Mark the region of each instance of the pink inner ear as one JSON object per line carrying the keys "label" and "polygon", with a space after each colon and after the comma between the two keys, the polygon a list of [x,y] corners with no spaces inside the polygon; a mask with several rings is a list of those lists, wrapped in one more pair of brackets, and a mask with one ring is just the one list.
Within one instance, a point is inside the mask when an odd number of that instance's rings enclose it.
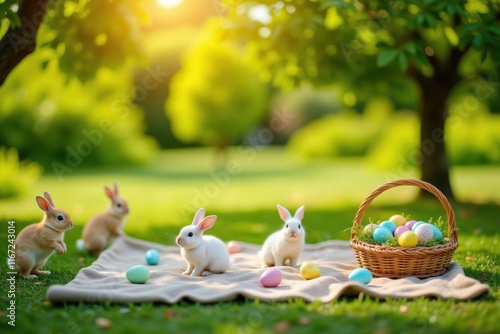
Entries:
{"label": "pink inner ear", "polygon": [[49,204],[46,199],[40,196],[37,196],[36,199],[37,203],[42,210],[46,212],[48,212],[50,207]]}
{"label": "pink inner ear", "polygon": [[106,187],[105,188],[105,192],[108,198],[113,199],[114,195],[113,191],[110,188]]}
{"label": "pink inner ear", "polygon": [[289,218],[290,218],[290,214],[289,213],[285,208],[278,206],[278,211],[281,218],[281,219],[285,221]]}
{"label": "pink inner ear", "polygon": [[199,223],[199,227],[200,231],[204,231],[212,227],[214,224],[217,218],[216,216],[209,216],[205,218],[204,218],[200,224]]}

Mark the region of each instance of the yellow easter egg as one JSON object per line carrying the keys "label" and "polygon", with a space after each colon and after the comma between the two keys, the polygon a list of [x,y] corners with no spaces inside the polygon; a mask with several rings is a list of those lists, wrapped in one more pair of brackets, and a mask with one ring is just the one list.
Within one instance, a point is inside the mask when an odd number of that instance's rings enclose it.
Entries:
{"label": "yellow easter egg", "polygon": [[405,220],[404,216],[397,214],[398,215],[394,215],[389,218],[389,221],[393,222],[397,226],[401,226],[405,225],[406,221],[406,218]]}
{"label": "yellow easter egg", "polygon": [[307,280],[316,278],[320,276],[321,274],[320,268],[315,264],[311,262],[304,262],[300,267],[300,272],[303,277]]}
{"label": "yellow easter egg", "polygon": [[414,247],[416,246],[418,242],[418,238],[417,234],[411,231],[406,231],[399,236],[398,241],[399,245],[402,247]]}

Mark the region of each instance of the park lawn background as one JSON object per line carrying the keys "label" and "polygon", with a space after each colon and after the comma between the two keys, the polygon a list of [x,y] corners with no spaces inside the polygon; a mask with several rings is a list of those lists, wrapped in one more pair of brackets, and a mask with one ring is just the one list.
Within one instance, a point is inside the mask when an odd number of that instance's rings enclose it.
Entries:
{"label": "park lawn background", "polygon": [[[333,331],[340,333],[434,333],[467,332],[495,333],[500,329],[498,322],[500,271],[499,267],[500,179],[498,166],[460,167],[452,168],[452,180],[459,202],[452,203],[457,219],[460,245],[452,258],[461,264],[467,275],[491,285],[492,295],[474,301],[462,302],[423,298],[411,301],[401,300],[377,300],[362,295],[358,298],[341,298],[328,304],[306,303],[301,300],[291,300],[285,303],[266,303],[241,299],[236,301],[204,305],[187,301],[174,305],[144,303],[139,305],[83,304],[54,305],[46,301],[46,289],[53,284],[65,284],[75,277],[78,270],[91,264],[96,258],[78,252],[74,245],[87,218],[107,207],[108,203],[102,187],[118,180],[121,193],[128,201],[131,209],[125,230],[131,236],[172,246],[180,228],[190,222],[195,211],[201,206],[207,208],[207,214],[217,214],[219,218],[210,232],[227,241],[233,239],[261,244],[267,235],[282,226],[276,210],[277,202],[293,211],[303,203],[306,207],[304,222],[308,244],[333,239],[348,240],[354,216],[361,201],[376,187],[391,179],[419,176],[415,171],[386,172],[370,168],[359,159],[326,160],[313,162],[296,160],[282,149],[269,147],[233,148],[227,158],[225,167],[214,173],[215,159],[210,149],[192,149],[161,152],[147,167],[94,170],[75,168],[72,174],[57,176],[47,172],[30,194],[16,200],[0,201],[0,216],[2,223],[0,256],[7,257],[7,221],[14,220],[18,232],[26,225],[40,219],[42,214],[33,198],[47,189],[51,193],[57,206],[70,212],[77,227],[66,233],[68,253],[51,257],[46,267],[53,274],[33,280],[19,279],[16,286],[16,329],[7,325],[7,319],[3,313],[0,332],[39,333],[88,333],[104,331],[96,326],[96,318],[103,317],[112,321],[112,327],[105,331],[120,333],[125,331],[242,333],[263,332],[303,332]],[[365,219],[382,220],[395,213],[410,214],[412,218],[424,220],[446,215],[437,199],[415,200],[417,187],[399,187],[388,191],[376,199],[365,214]],[[7,283],[5,279],[0,281],[2,305],[8,305]]]}

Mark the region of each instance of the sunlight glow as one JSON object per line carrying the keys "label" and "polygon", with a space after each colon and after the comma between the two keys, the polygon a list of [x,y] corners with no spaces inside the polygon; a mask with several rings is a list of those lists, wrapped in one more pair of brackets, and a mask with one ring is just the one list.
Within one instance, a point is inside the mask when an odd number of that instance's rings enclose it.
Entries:
{"label": "sunlight glow", "polygon": [[182,1],[183,0],[157,0],[157,2],[160,7],[167,8],[171,8],[179,5]]}

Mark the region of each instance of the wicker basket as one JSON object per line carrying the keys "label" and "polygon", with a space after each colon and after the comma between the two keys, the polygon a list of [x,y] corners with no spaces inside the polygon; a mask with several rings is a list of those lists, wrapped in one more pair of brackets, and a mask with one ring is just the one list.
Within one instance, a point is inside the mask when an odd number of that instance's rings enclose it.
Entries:
{"label": "wicker basket", "polygon": [[[414,179],[402,179],[389,182],[375,189],[361,204],[356,214],[350,240],[350,246],[353,248],[358,266],[370,270],[374,276],[393,278],[399,278],[411,276],[422,278],[438,276],[444,273],[449,266],[453,253],[458,246],[457,232],[454,213],[452,208],[446,197],[439,190],[429,183]],[[446,211],[448,226],[448,231],[451,232],[449,240],[446,244],[437,246],[405,248],[401,247],[387,247],[370,244],[356,240],[356,233],[357,227],[362,225],[363,216],[369,204],[379,195],[385,191],[398,186],[417,186],[428,191],[436,196]]]}

